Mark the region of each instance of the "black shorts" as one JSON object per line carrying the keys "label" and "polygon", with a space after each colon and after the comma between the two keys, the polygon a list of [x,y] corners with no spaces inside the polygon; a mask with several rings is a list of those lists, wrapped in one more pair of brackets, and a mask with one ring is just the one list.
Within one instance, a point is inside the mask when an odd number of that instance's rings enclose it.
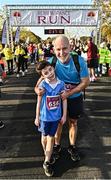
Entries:
{"label": "black shorts", "polygon": [[68,114],[69,118],[76,119],[80,117],[83,113],[83,97],[81,94],[79,97],[73,98],[69,98],[67,99],[68,105]]}
{"label": "black shorts", "polygon": [[88,68],[98,68],[98,59],[92,59],[88,61],[87,60],[87,64]]}

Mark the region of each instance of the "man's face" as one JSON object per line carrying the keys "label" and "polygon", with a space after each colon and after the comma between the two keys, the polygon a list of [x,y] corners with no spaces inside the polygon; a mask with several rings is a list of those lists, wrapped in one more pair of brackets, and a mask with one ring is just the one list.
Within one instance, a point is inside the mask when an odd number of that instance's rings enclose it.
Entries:
{"label": "man's face", "polygon": [[57,58],[63,63],[64,63],[68,60],[69,56],[70,48],[68,40],[64,39],[59,39],[59,38],[55,40],[54,46],[54,50]]}

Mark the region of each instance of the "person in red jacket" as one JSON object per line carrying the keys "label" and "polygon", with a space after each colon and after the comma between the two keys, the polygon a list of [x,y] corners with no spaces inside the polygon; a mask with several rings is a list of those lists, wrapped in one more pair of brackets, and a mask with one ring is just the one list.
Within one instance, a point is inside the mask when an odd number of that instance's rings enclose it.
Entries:
{"label": "person in red jacket", "polygon": [[34,50],[35,48],[33,44],[31,43],[30,43],[27,49],[30,57],[31,64],[33,64],[35,63],[34,60],[35,62],[34,57]]}
{"label": "person in red jacket", "polygon": [[96,45],[96,44],[93,43],[92,38],[91,36],[88,40],[87,49],[87,62],[89,70],[90,76],[90,81],[92,81],[92,82],[96,80],[95,73],[95,69],[99,68],[98,67],[98,49]]}

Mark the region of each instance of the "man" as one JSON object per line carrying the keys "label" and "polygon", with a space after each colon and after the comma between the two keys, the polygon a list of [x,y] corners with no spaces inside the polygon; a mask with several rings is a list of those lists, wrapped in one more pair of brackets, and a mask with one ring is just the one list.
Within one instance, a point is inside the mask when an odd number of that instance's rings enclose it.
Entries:
{"label": "man", "polygon": [[[55,67],[56,74],[60,80],[62,80],[65,82],[67,90],[66,92],[62,93],[62,98],[63,100],[67,98],[68,102],[68,112],[69,132],[69,143],[68,152],[70,153],[71,157],[72,160],[75,161],[80,160],[79,154],[78,154],[76,146],[77,126],[77,122],[78,118],[83,111],[83,102],[82,93],[81,91],[89,85],[89,76],[87,67],[85,62],[83,58],[79,56],[78,57],[80,58],[78,58],[80,66],[80,73],[78,73],[74,63],[73,59],[70,54],[70,47],[68,38],[65,36],[58,36],[54,41],[54,51],[57,58],[57,61]],[[56,159],[60,158],[59,157],[59,153],[61,149],[60,144],[61,135],[62,131],[62,125],[60,122],[56,133],[55,138],[54,154]],[[38,88],[36,84],[35,91],[36,93],[40,95],[44,94],[43,93],[43,91]],[[52,60],[53,59],[50,59],[50,64]]]}
{"label": "man", "polygon": [[99,52],[97,47],[93,42],[92,38],[91,36],[88,40],[88,42],[87,47],[88,45],[87,50],[87,62],[90,74],[90,81],[93,82],[97,79],[96,78],[95,76],[97,76],[98,72],[94,72],[97,71],[98,67],[98,52]]}

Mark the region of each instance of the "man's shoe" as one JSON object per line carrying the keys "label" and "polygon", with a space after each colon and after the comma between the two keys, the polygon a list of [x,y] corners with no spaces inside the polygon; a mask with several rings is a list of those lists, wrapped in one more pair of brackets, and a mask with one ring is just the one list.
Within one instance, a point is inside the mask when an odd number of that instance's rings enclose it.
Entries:
{"label": "man's shoe", "polygon": [[53,150],[53,154],[52,154],[55,159],[58,160],[60,158],[61,146],[59,145],[54,145]]}
{"label": "man's shoe", "polygon": [[50,160],[50,164],[52,165],[55,164],[56,160],[56,159],[52,153]]}
{"label": "man's shoe", "polygon": [[80,160],[80,156],[79,155],[76,147],[72,145],[71,144],[68,148],[68,151],[71,156],[71,159],[75,162]]}
{"label": "man's shoe", "polygon": [[51,177],[53,176],[54,172],[50,163],[48,162],[44,162],[43,165],[44,171],[46,175],[46,176]]}
{"label": "man's shoe", "polygon": [[0,121],[0,129],[4,127],[4,125],[2,121]]}

